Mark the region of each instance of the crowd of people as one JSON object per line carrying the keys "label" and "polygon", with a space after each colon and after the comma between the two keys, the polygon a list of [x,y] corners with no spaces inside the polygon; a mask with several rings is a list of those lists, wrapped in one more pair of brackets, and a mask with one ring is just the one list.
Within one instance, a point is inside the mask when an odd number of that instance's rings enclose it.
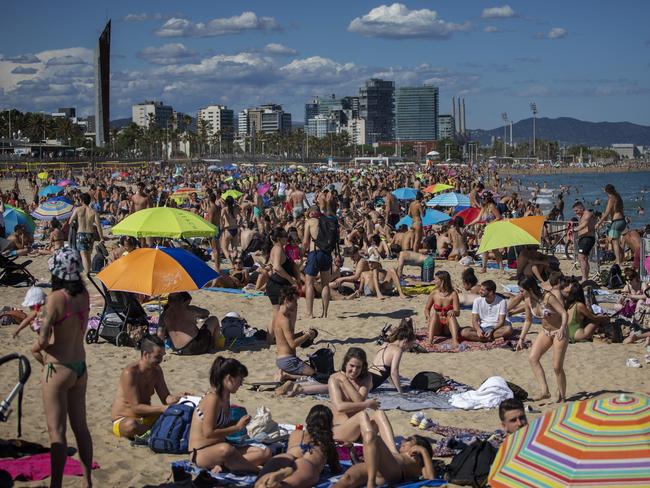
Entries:
{"label": "crowd of people", "polygon": [[[60,191],[76,205],[70,219],[50,221],[38,229],[39,241],[20,223],[6,235],[4,220],[0,220],[0,236],[8,240],[2,256],[12,260],[33,253],[48,254],[52,288],[47,297],[39,288],[30,289],[23,305],[30,309],[19,321],[14,336],[30,325],[38,334],[31,353],[43,366],[42,385],[47,426],[52,448],[52,486],[60,486],[66,457],[66,417],[75,436],[87,486],[91,486],[92,441],[86,420],[85,399],[88,374],[85,361],[84,336],[89,316],[89,296],[83,275],[95,270],[93,252],[111,238],[110,227],[138,211],[155,206],[179,207],[200,215],[217,228],[212,237],[172,243],[166,239],[122,237],[108,254],[106,265],[142,246],[179,245],[207,259],[221,274],[212,285],[264,292],[270,301],[266,340],[275,351],[279,395],[328,394],[331,405],[316,405],[309,411],[304,428],[291,433],[286,452],[272,457],[268,448],[232,446],[225,437],[244,428],[251,416],[230,420],[230,401],[249,372],[237,359],[217,356],[209,372],[209,387],[194,410],[189,443],[191,461],[201,468],[259,474],[256,486],[312,487],[327,464],[333,473],[341,471],[335,445],[363,440],[365,460],[346,471],[335,486],[371,486],[437,476],[429,440],[419,436],[408,437],[397,446],[391,423],[370,393],[387,381],[401,394],[400,361],[417,340],[413,320],[404,319],[390,331],[371,362],[362,348],[349,347],[339,370],[320,384],[308,379],[319,374],[312,364],[298,356],[298,349],[314,343],[318,330],[297,331],[299,299],[304,298],[305,319],[319,317],[326,328],[333,300],[407,298],[407,286],[421,281],[404,273],[405,266],[444,266],[443,258],[465,266],[460,284],[444,268],[435,271],[424,310],[427,343],[447,336],[455,349],[467,342],[516,341],[515,349],[528,348],[527,336],[535,322],[542,325],[530,348],[529,361],[539,387],[533,401],[550,398],[551,392],[540,359],[551,349],[559,403],[567,399],[567,378],[563,364],[570,343],[590,340],[597,333],[616,341],[650,341],[650,331],[633,318],[650,305],[648,285],[639,278],[642,229],[631,229],[619,194],[611,183],[603,187],[608,199],[605,211],[598,215],[579,199],[571,207],[575,216],[557,236],[550,225],[544,228],[539,246],[516,246],[477,253],[486,226],[501,219],[545,215],[535,196],[524,198],[516,181],[484,168],[437,168],[421,174],[414,170],[356,171],[284,171],[269,168],[237,172],[209,171],[199,164],[179,171],[172,167],[153,167],[132,171],[128,178],[105,170],[58,174],[77,183]],[[167,343],[175,354],[187,356],[213,353],[219,348],[220,322],[209,310],[191,305],[192,296],[185,291],[170,294],[160,317],[157,332],[140,340],[140,358],[123,369],[111,411],[113,433],[118,437],[135,438],[146,434],[160,414],[189,392],[170,393],[161,366]],[[592,249],[613,252],[613,262],[624,269],[619,304],[609,313],[595,302]],[[467,219],[456,215],[461,208],[439,207],[450,219],[438,225],[423,225],[428,198],[426,186],[444,182],[467,197],[475,213]],[[47,199],[38,192],[47,183],[28,173],[22,191],[17,177],[13,189],[0,194],[0,211],[8,204],[30,213]],[[523,405],[511,400],[498,411],[504,427],[509,433],[527,424]],[[581,276],[561,272],[554,254],[559,236],[566,252],[574,254]],[[494,279],[479,280],[475,273],[486,273],[491,261],[504,281],[516,281],[516,290],[499,291]],[[565,221],[564,199],[571,189],[562,188],[547,216],[550,221]],[[415,189],[414,199],[400,200],[391,191],[402,186]],[[509,318],[521,314],[524,328],[515,330]],[[471,308],[471,322],[461,319],[461,308]],[[630,318],[629,326],[622,328],[615,316]],[[161,405],[151,404],[155,393]],[[598,233],[608,223],[606,236]]]}

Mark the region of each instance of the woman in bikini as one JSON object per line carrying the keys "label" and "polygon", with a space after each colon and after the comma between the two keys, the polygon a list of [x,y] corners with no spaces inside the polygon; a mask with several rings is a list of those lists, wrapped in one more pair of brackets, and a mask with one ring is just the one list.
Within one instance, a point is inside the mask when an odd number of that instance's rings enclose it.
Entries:
{"label": "woman in bikini", "polygon": [[[490,192],[484,191],[480,197],[482,204],[480,213],[475,220],[470,225],[477,223],[481,223],[488,224],[494,221],[502,220],[502,216],[498,209]],[[502,270],[502,255],[500,249],[495,249],[491,251],[497,263],[499,270]],[[486,273],[490,253],[488,252],[481,255],[482,262],[482,266],[479,273]]]}
{"label": "woman in bikini", "polygon": [[341,371],[330,376],[328,383],[329,394],[332,404],[332,409],[334,416],[333,432],[335,440],[345,443],[350,443],[356,441],[361,433],[360,423],[366,409],[376,410],[373,420],[382,433],[388,433],[390,425],[384,412],[379,410],[379,402],[374,399],[366,399],[372,386],[372,378],[368,371],[367,359],[364,350],[352,346],[347,352],[343,360]]}
{"label": "woman in bikini", "polygon": [[375,390],[389,378],[391,382],[400,394],[403,393],[400,381],[399,367],[403,353],[411,348],[416,339],[412,319],[408,318],[403,318],[395,330],[391,332],[384,346],[380,348],[375,357],[372,364],[369,368],[372,380],[371,391]]}
{"label": "woman in bikini", "polygon": [[412,226],[415,236],[411,250],[418,253],[422,242],[423,232],[422,219],[424,212],[420,199],[423,199],[422,193],[418,192],[416,199],[409,205],[408,211],[408,215],[412,220]]}
{"label": "woman in bikini", "polygon": [[624,213],[624,206],[622,198],[613,185],[609,184],[605,185],[604,190],[608,197],[607,205],[605,210],[598,221],[596,227],[601,227],[604,222],[611,217],[611,223],[607,235],[612,245],[615,256],[616,262],[619,266],[623,266],[623,253],[621,247],[620,239],[621,235],[627,226],[627,222]]}
{"label": "woman in bikini", "polygon": [[192,462],[202,468],[219,471],[224,468],[234,471],[253,473],[258,473],[261,467],[271,456],[269,449],[250,446],[236,447],[226,441],[226,436],[233,434],[245,428],[252,417],[245,415],[236,422],[231,420],[230,411],[230,395],[236,393],[248,373],[247,368],[237,360],[218,356],[214,361],[210,370],[210,389],[202,397],[194,411],[190,430],[189,447]]}
{"label": "woman in bikini", "polygon": [[567,328],[568,338],[570,343],[589,341],[593,336],[599,327],[608,325],[610,321],[609,315],[595,315],[590,308],[586,304],[585,296],[582,286],[578,283],[574,282],[562,289],[569,320]]}
{"label": "woman in bikini", "polygon": [[66,423],[68,418],[76,440],[79,454],[83,469],[85,486],[92,486],[91,471],[93,451],[92,441],[86,419],[86,387],[88,378],[85,359],[84,338],[89,312],[89,295],[84,286],[81,276],[83,270],[81,258],[78,252],[70,248],[63,248],[56,251],[47,263],[52,276],[52,292],[47,299],[43,321],[37,341],[32,348],[33,355],[43,366],[42,380],[43,404],[51,445],[50,457],[51,469],[51,487],[60,487],[67,458]]}
{"label": "woman in bikini", "polygon": [[233,197],[229,195],[225,200],[225,207],[221,214],[221,223],[220,228],[223,229],[221,236],[222,240],[221,244],[223,252],[228,254],[228,258],[233,262],[237,252],[239,229],[239,222],[241,219],[240,211]]}
{"label": "woman in bikini", "polygon": [[461,275],[461,278],[463,289],[459,295],[460,305],[470,307],[473,305],[474,300],[480,296],[480,285],[473,269],[469,267],[464,269]]}
{"label": "woman in bikini", "polygon": [[446,271],[437,271],[435,275],[434,283],[436,287],[430,294],[424,312],[428,326],[428,339],[429,343],[433,343],[434,337],[439,336],[451,337],[453,347],[458,347],[460,344],[459,339],[460,335],[459,331],[458,318],[460,314],[460,306],[458,293],[453,287],[449,273]]}
{"label": "woman in bikini", "polygon": [[563,367],[564,359],[568,343],[568,315],[563,305],[557,297],[550,292],[543,291],[539,286],[535,278],[529,276],[521,279],[518,284],[520,289],[524,291],[525,315],[525,321],[520,338],[516,346],[517,350],[523,349],[527,333],[531,326],[533,317],[541,319],[543,331],[539,333],[533,344],[529,358],[533,372],[538,381],[541,393],[531,401],[537,401],[551,397],[543,368],[540,361],[541,357],[551,348],[553,348],[553,367],[556,375],[559,393],[558,402],[566,401],[566,377]]}
{"label": "woman in bikini", "polygon": [[296,428],[290,435],[286,452],[273,457],[263,467],[254,488],[279,488],[283,487],[300,488],[309,488],[315,486],[326,464],[330,465],[330,470],[334,473],[340,473],[340,468],[338,455],[332,434],[333,418],[332,411],[325,405],[316,405],[310,410],[306,420],[306,430]]}

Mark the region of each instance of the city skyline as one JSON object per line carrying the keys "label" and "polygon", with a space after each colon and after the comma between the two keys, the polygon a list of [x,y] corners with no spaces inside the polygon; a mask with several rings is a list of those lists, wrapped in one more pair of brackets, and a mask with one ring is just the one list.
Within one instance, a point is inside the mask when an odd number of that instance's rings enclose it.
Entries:
{"label": "city skyline", "polygon": [[86,3],[74,1],[57,4],[41,1],[7,1],[0,31],[0,108],[53,112],[58,106],[76,106],[81,116],[93,114],[93,49],[106,19],[113,18],[111,69],[111,119],[130,117],[132,104],[155,99],[193,116],[199,108],[214,104],[226,105],[235,112],[268,103],[279,103],[299,121],[303,118],[305,102],[316,96],[358,96],[360,87],[371,77],[394,81],[397,88],[428,83],[439,87],[440,114],[451,114],[451,96],[463,96],[467,103],[467,129],[499,127],[503,111],[514,121],[530,117],[529,102],[537,101],[540,117],[568,116],[591,121],[628,121],[650,126],[650,37],[644,25],[650,7],[645,1],[624,2],[629,9],[607,3],[550,1],[540,5],[520,1],[476,3],[465,5],[418,1],[397,3],[370,2],[314,4],[250,1],[235,6],[206,2],[187,3],[143,1],[136,5],[122,1]]}

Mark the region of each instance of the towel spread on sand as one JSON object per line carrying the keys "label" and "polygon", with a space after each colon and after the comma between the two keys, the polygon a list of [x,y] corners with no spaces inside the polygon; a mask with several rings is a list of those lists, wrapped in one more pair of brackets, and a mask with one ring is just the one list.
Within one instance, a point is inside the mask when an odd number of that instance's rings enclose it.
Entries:
{"label": "towel spread on sand", "polygon": [[[8,472],[13,480],[26,481],[36,481],[44,479],[51,475],[50,462],[50,453],[45,453],[14,459],[10,458],[4,459],[0,459],[0,470],[4,470]],[[68,456],[64,470],[64,475],[73,476],[83,476],[83,470],[80,461]],[[91,469],[99,469],[100,466],[94,461]]]}
{"label": "towel spread on sand", "polygon": [[246,298],[250,298],[254,297],[265,296],[263,292],[254,290],[248,291],[244,289],[225,288],[219,287],[208,287],[201,290],[224,293],[242,295]]}
{"label": "towel spread on sand", "polygon": [[477,390],[472,390],[452,395],[450,403],[455,407],[467,410],[496,408],[503,400],[513,398],[513,393],[503,378],[498,376],[489,377]]}
{"label": "towel spread on sand", "polygon": [[519,338],[520,332],[516,329],[511,337],[507,340],[500,338],[488,343],[465,341],[461,342],[460,348],[453,348],[451,338],[442,336],[435,336],[432,344],[428,342],[427,336],[428,332],[426,329],[420,329],[416,331],[416,344],[427,352],[444,353],[454,353],[472,351],[480,351],[496,349],[514,349]]}

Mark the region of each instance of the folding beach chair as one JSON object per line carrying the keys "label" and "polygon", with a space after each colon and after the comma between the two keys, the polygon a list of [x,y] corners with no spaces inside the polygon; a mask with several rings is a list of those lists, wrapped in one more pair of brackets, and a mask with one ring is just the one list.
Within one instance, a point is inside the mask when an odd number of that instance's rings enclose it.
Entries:
{"label": "folding beach chair", "polygon": [[0,254],[0,285],[10,286],[31,285],[35,284],[37,280],[35,278],[27,268],[32,262],[31,260],[27,260],[20,263],[16,262],[17,257],[10,257]]}

